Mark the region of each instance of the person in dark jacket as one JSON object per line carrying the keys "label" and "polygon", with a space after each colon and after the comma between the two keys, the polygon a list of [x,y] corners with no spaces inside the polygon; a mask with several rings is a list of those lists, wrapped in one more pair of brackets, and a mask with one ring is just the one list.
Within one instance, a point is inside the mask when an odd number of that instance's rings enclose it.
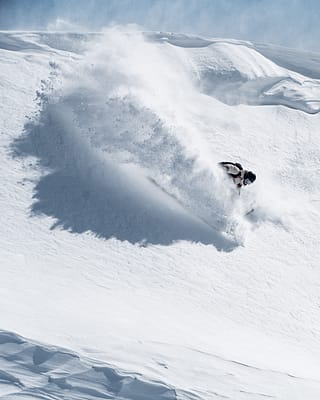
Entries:
{"label": "person in dark jacket", "polygon": [[240,163],[226,162],[220,162],[219,164],[225,171],[233,180],[233,181],[239,190],[243,186],[244,186],[248,185],[252,183],[256,180],[256,176],[252,171],[244,170],[241,164]]}

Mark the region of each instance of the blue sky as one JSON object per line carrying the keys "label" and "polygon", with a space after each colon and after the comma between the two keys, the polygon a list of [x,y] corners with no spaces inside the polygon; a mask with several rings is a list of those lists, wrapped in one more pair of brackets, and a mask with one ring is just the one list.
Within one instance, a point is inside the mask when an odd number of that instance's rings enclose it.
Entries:
{"label": "blue sky", "polygon": [[0,30],[12,29],[23,30],[39,30],[55,26],[54,22],[58,18],[70,21],[73,24],[77,24],[88,30],[98,30],[111,23],[125,24],[130,23],[135,23],[147,30],[159,30],[197,34],[210,37],[223,37],[243,39],[259,42],[273,43],[293,47],[320,50],[320,1],[316,0],[0,0]]}

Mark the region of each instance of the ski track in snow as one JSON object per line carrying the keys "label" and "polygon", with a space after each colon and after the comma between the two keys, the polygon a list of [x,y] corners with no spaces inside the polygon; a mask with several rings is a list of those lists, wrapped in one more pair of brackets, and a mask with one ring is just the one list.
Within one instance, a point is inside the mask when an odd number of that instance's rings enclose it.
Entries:
{"label": "ski track in snow", "polygon": [[[318,400],[320,395],[319,284],[319,137],[320,86],[317,54],[234,40],[206,39],[162,32],[128,32],[120,27],[107,30],[104,34],[0,32],[1,146],[2,211],[0,259],[1,327],[9,331],[0,331],[0,399],[84,399],[107,398],[140,400],[185,399],[246,399]],[[220,160],[239,161],[257,173],[257,182],[238,196],[217,166]],[[31,338],[27,340],[11,332],[15,331]],[[251,207],[256,211],[244,216]]]}

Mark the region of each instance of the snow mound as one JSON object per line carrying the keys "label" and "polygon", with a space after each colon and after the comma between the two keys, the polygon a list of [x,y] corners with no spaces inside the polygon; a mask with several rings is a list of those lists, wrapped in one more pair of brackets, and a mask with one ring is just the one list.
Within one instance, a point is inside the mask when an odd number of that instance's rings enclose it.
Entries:
{"label": "snow mound", "polygon": [[172,400],[176,399],[175,390],[160,382],[145,381],[141,376],[117,371],[113,368],[104,364],[84,359],[73,353],[56,347],[48,347],[34,343],[10,332],[0,330],[0,399],[7,399],[69,399],[82,399],[93,400],[102,398],[136,400]]}
{"label": "snow mound", "polygon": [[222,42],[215,42],[204,48],[198,47],[188,51],[194,68],[194,72],[197,77],[199,86],[203,92],[214,97],[223,102],[230,105],[246,104],[251,105],[282,105],[313,114],[320,112],[320,81],[282,67],[264,56],[255,48],[247,44]]}

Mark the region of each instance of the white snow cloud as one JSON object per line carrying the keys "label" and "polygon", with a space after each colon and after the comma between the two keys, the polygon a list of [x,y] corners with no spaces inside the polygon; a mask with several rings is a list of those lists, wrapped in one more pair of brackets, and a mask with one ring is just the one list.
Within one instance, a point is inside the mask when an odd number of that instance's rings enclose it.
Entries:
{"label": "white snow cloud", "polygon": [[311,49],[319,49],[317,38],[320,32],[320,28],[318,22],[320,14],[320,4],[315,0],[272,1],[262,0],[257,1],[247,0],[243,1],[229,0],[192,0],[188,1],[148,0],[135,1],[131,0],[111,0],[107,2],[102,0],[80,1],[71,0],[67,2],[59,0],[30,1],[4,0],[0,3],[0,29],[43,29],[50,27],[58,21],[64,20],[76,25],[85,26],[90,30],[96,30],[113,23],[120,24],[136,23],[149,30],[159,30],[198,34],[208,36],[228,37]]}

